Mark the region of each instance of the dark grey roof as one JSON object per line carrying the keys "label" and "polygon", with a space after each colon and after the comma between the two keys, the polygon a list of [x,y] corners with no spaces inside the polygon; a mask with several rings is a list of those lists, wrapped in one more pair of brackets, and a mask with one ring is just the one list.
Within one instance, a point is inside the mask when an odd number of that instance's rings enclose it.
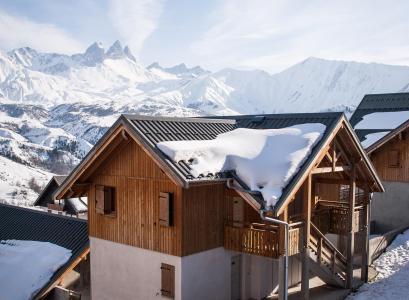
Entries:
{"label": "dark grey roof", "polygon": [[[364,116],[371,113],[380,112],[405,111],[409,111],[409,93],[389,93],[387,94],[373,94],[365,95],[352,116],[351,115],[350,122],[353,127],[354,127],[362,120]],[[358,137],[362,142],[368,134],[379,132],[390,131],[389,129],[355,129],[356,133]]]}
{"label": "dark grey roof", "polygon": [[53,178],[59,186],[60,186],[65,179],[66,179],[67,175],[57,175],[53,176]]}
{"label": "dark grey roof", "polygon": [[54,202],[52,196],[53,192],[54,193],[67,177],[66,175],[53,175],[50,180],[40,193],[36,200],[34,201],[33,206],[42,206],[47,207],[48,202],[49,203],[53,203]]}
{"label": "dark grey roof", "polygon": [[[275,129],[287,127],[299,124],[314,123],[321,123],[326,126],[326,130],[322,139],[314,148],[310,156],[304,163],[300,170],[294,177],[284,190],[281,198],[284,199],[302,175],[330,134],[343,116],[343,113],[337,112],[331,112],[327,113],[278,114],[252,115],[247,115],[216,117],[194,118],[170,118],[152,117],[128,115],[122,116],[134,125],[139,135],[147,144],[151,146],[158,156],[168,164],[185,180],[192,182],[217,180],[234,177],[234,174],[226,173],[212,174],[209,176],[195,178],[190,172],[189,163],[184,161],[176,163],[172,161],[156,147],[156,143],[164,141],[187,140],[195,140],[214,139],[218,134],[230,131],[236,128],[269,129]],[[262,198],[257,197],[260,204],[263,204]]]}
{"label": "dark grey roof", "polygon": [[27,240],[49,242],[63,247],[72,251],[72,255],[69,261],[57,271],[54,274],[47,285],[43,287],[39,294],[46,290],[72,263],[89,246],[87,221],[85,220],[48,213],[31,209],[12,206],[4,204],[0,204],[0,240],[8,240],[12,239],[19,240]]}

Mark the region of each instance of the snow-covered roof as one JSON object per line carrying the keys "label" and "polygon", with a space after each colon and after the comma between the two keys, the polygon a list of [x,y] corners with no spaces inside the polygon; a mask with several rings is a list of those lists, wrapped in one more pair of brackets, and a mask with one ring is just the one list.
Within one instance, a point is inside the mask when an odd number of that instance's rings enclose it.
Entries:
{"label": "snow-covered roof", "polygon": [[366,149],[378,141],[390,132],[391,131],[379,131],[381,132],[371,133],[366,135],[364,140],[361,142],[363,147]]}
{"label": "snow-covered roof", "polygon": [[[3,295],[7,292],[13,292],[8,289],[4,291],[2,272],[4,266],[9,265],[3,263],[2,258],[5,259],[4,253],[9,255],[10,263],[8,268],[10,278],[21,278],[18,283],[20,287],[27,286],[22,281],[23,276],[32,276],[25,279],[38,279],[38,281],[32,282],[34,284],[32,292],[38,295],[42,293],[56,280],[89,248],[88,229],[86,221],[80,219],[58,215],[36,210],[8,205],[0,204],[0,241],[6,241],[17,240],[16,247],[12,248],[9,242],[3,244],[0,248],[0,299],[20,299],[16,297],[7,298]],[[26,270],[26,274],[20,276],[21,270]],[[24,241],[29,241],[48,242],[46,243],[26,242]],[[47,252],[55,258],[47,258]],[[67,259],[63,260],[69,252],[70,254]],[[35,255],[35,251],[43,251]],[[6,286],[12,286],[12,282]],[[41,278],[37,277],[40,273]],[[23,299],[31,299],[27,297]]]}
{"label": "snow-covered roof", "polygon": [[403,123],[409,120],[409,111],[392,111],[390,112],[377,112],[368,114],[364,116],[362,120],[355,125],[355,129],[394,129]]}
{"label": "snow-covered roof", "polygon": [[67,209],[68,213],[70,213],[71,209],[72,209],[74,213],[80,213],[87,212],[88,209],[87,204],[86,202],[79,198],[70,198],[65,200],[66,204],[70,206],[70,209]]}
{"label": "snow-covered roof", "polygon": [[[409,93],[390,93],[388,94],[377,94],[365,95],[361,102],[351,117],[350,121],[358,137],[361,141],[363,146],[370,152],[380,144],[384,143],[395,135],[394,132],[404,124],[409,120]],[[387,133],[393,132],[391,135]]]}
{"label": "snow-covered roof", "polygon": [[261,192],[268,206],[274,206],[280,197],[283,189],[293,177],[310,154],[312,149],[323,136],[326,126],[318,123],[303,124],[277,129],[257,129],[239,128],[219,135],[213,140],[167,141],[158,143],[157,147],[161,150],[176,163],[180,161],[190,161],[191,174],[195,177],[229,171],[234,171],[237,175],[251,190]]}
{"label": "snow-covered roof", "polygon": [[[88,179],[83,176],[90,167],[101,158],[102,148],[107,148],[110,141],[120,139],[123,134],[132,136],[133,139],[137,141],[174,183],[185,188],[204,183],[209,184],[234,179],[245,189],[250,189],[235,173],[222,168],[218,172],[217,167],[206,173],[200,174],[193,169],[192,161],[172,159],[158,147],[162,142],[185,141],[215,140],[218,136],[231,132],[237,129],[251,129],[264,130],[289,128],[293,126],[320,124],[325,128],[324,132],[316,131],[323,137],[309,140],[313,144],[299,149],[301,151],[311,151],[310,155],[306,155],[306,160],[300,160],[294,164],[297,171],[288,172],[280,177],[284,180],[281,196],[277,193],[272,193],[269,202],[274,203],[273,197],[280,197],[273,207],[265,207],[266,202],[260,193],[252,193],[251,197],[256,207],[263,209],[271,209],[277,213],[281,210],[283,206],[311,169],[315,161],[326,145],[334,136],[335,130],[347,121],[343,113],[339,112],[329,112],[325,113],[275,114],[224,116],[217,116],[197,118],[186,118],[158,117],[135,115],[122,115],[73,171],[55,193],[56,199],[64,199],[67,195],[80,196],[80,192],[73,195],[70,191],[72,186],[78,182],[83,182]],[[342,139],[350,138],[349,145],[354,145],[349,151],[362,156],[366,166],[365,173],[374,183],[374,191],[382,191],[383,187],[371,163],[360,146],[350,126],[346,123],[343,129],[350,132],[349,136],[343,134]],[[298,153],[296,149],[287,150],[287,154]],[[269,182],[260,182],[262,187],[266,186]],[[262,137],[266,140],[271,139],[267,136]],[[272,188],[282,185],[274,185],[270,184]]]}
{"label": "snow-covered roof", "polygon": [[43,287],[51,278],[55,272],[71,258],[71,250],[62,247],[48,242],[31,241],[23,240],[0,240],[0,299],[7,300],[25,300],[32,299]]}

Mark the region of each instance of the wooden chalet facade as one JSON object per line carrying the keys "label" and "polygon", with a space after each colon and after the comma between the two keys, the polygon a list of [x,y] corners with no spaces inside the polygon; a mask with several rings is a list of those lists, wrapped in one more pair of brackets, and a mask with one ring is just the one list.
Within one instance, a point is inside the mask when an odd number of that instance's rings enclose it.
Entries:
{"label": "wooden chalet facade", "polygon": [[[91,268],[92,296],[97,299],[153,299],[159,297],[179,299],[260,299],[278,290],[283,296],[282,273],[285,229],[261,218],[260,213],[289,223],[289,285],[295,285],[301,282],[303,299],[309,299],[309,279],[311,274],[317,275],[329,284],[343,288],[353,286],[353,260],[359,257],[362,281],[367,280],[370,193],[384,191],[381,183],[346,118],[342,113],[319,113],[315,114],[295,114],[221,117],[217,119],[201,118],[161,118],[138,116],[121,116],[83,161],[65,180],[55,194],[57,199],[87,194],[89,209],[89,232],[91,248]],[[237,178],[224,174],[196,178],[189,172],[189,162],[173,162],[155,146],[160,141],[214,139],[218,134],[242,127],[258,129],[281,128],[303,123],[323,123],[326,127],[325,134],[307,158],[299,171],[284,189],[281,197],[274,207],[266,207],[261,195],[248,190]]]}
{"label": "wooden chalet facade", "polygon": [[[373,223],[373,233],[382,233],[402,227],[409,226],[409,221],[407,217],[409,210],[409,158],[409,93],[394,93],[392,94],[380,94],[366,95],[351,117],[351,123],[355,128],[357,135],[366,147],[367,153],[384,185],[386,192],[382,194],[375,194],[373,201],[371,219]],[[377,116],[382,116],[382,114],[389,114],[388,118],[391,124],[384,123],[380,120],[375,126],[360,126],[361,122],[372,114],[377,114]],[[376,139],[371,140],[369,136],[380,134]]]}

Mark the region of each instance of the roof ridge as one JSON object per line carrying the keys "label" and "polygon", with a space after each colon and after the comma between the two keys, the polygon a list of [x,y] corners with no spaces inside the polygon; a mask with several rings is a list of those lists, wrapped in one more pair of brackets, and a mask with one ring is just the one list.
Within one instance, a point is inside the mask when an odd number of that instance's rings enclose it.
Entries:
{"label": "roof ridge", "polygon": [[78,222],[83,222],[87,223],[87,220],[72,217],[64,215],[56,214],[41,210],[33,209],[29,207],[17,206],[9,204],[4,203],[0,203],[0,207],[2,206],[8,208],[25,211],[27,212],[34,213],[42,214],[51,217],[61,218],[63,219],[72,220]]}
{"label": "roof ridge", "polygon": [[180,117],[158,116],[150,116],[134,114],[122,114],[121,116],[126,119],[133,121],[135,120],[148,121],[150,120],[155,121],[167,121],[178,122],[201,123],[218,123],[231,124],[235,124],[236,121],[234,119],[224,118],[223,119],[218,117],[218,116],[201,117]]}

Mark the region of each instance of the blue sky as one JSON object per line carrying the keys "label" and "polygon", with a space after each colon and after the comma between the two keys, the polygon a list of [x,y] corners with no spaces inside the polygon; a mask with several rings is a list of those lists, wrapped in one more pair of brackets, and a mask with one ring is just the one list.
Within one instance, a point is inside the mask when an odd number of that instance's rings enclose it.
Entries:
{"label": "blue sky", "polygon": [[40,51],[72,53],[83,52],[93,41],[101,41],[106,48],[117,39],[128,45],[145,66],[157,60],[165,67],[184,62],[190,65],[199,65],[212,70],[230,67],[245,69],[259,68],[274,73],[312,56],[334,59],[409,65],[409,20],[407,16],[409,1],[403,0],[388,1],[368,0],[355,1],[293,0],[205,0],[80,0],[43,0],[39,1],[21,0],[1,0],[0,5],[0,49],[7,51],[15,47],[30,46]]}

